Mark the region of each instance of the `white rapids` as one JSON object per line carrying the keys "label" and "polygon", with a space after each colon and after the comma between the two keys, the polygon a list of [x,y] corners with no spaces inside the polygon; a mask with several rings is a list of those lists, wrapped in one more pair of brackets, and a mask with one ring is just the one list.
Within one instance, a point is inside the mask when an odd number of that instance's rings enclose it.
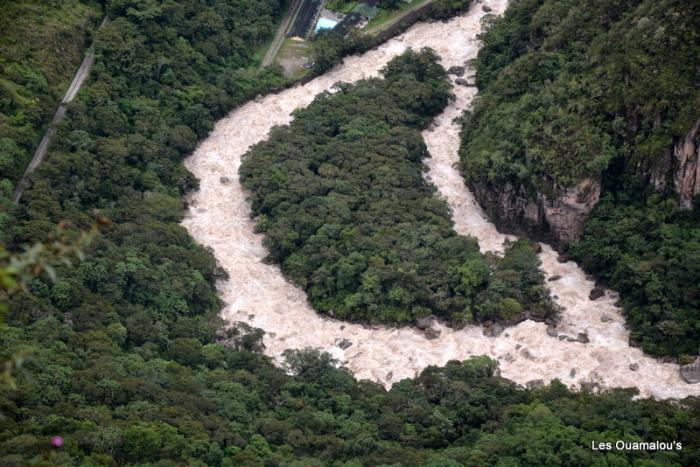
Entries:
{"label": "white rapids", "polygon": [[[587,296],[594,285],[574,262],[558,263],[556,253],[545,244],[540,257],[546,277],[559,275],[562,279],[546,282],[557,302],[565,308],[557,332],[573,337],[584,331],[591,341],[586,344],[562,340],[547,334],[545,324],[528,320],[509,328],[497,337],[485,337],[479,325],[456,330],[437,324],[441,336],[430,341],[417,328],[372,327],[330,319],[317,314],[308,303],[304,292],[284,279],[278,267],[261,262],[267,254],[260,235],[254,233],[254,221],[237,175],[242,156],[251,145],[266,139],[272,126],[289,123],[292,110],[309,105],[318,93],[331,89],[337,81],[352,82],[375,75],[390,59],[408,48],[432,47],[440,56],[444,67],[461,66],[477,55],[482,5],[477,3],[469,12],[447,22],[419,23],[395,38],[361,56],[348,57],[338,67],[308,83],[248,103],[232,111],[186,161],[186,166],[200,181],[200,190],[190,195],[189,211],[182,223],[197,241],[210,248],[231,278],[217,285],[225,305],[223,316],[228,322],[242,321],[266,331],[265,352],[279,363],[285,349],[313,347],[328,351],[360,379],[367,378],[389,387],[393,382],[416,375],[425,367],[485,354],[499,361],[501,375],[522,385],[534,380],[548,382],[555,378],[576,389],[583,383],[595,383],[602,387],[637,387],[643,397],[677,398],[700,393],[700,384],[690,385],[679,379],[679,365],[659,362],[628,345],[628,334],[613,291],[593,302]],[[475,88],[454,85],[456,98],[423,134],[430,153],[428,179],[435,183],[451,207],[457,233],[476,236],[483,251],[501,251],[504,238],[487,219],[455,168],[458,158],[459,126],[452,122],[475,96]],[[488,0],[488,4],[497,15],[504,11],[507,0]],[[337,345],[344,338],[353,344],[344,350]],[[612,320],[602,323],[603,314]],[[222,183],[221,177],[229,177],[228,183]],[[638,365],[637,372],[630,369],[632,364]]]}

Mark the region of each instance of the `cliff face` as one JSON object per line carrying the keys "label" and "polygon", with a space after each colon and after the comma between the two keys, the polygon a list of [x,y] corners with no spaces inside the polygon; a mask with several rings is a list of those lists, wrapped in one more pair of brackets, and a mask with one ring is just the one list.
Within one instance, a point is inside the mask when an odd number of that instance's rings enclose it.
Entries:
{"label": "cliff face", "polygon": [[[509,183],[499,186],[477,182],[470,183],[470,187],[478,201],[490,217],[502,231],[519,235],[525,235],[537,240],[550,242],[560,249],[577,238],[581,234],[586,218],[600,198],[601,188],[600,183],[590,178],[585,178],[573,187],[556,189],[556,196],[550,198],[542,193],[528,194],[522,185],[518,186]],[[671,190],[677,193],[680,207],[692,210],[694,197],[700,193],[700,118],[686,135],[679,139],[662,155],[662,159],[657,165],[657,169],[647,173],[650,182],[659,191]]]}
{"label": "cliff face", "polygon": [[700,193],[700,120],[699,118],[686,136],[676,141],[665,153],[662,161],[658,164],[658,168],[649,174],[650,181],[657,190],[672,190],[677,193],[680,206],[687,209],[692,209],[694,196]]}
{"label": "cliff face", "polygon": [[534,239],[551,243],[560,248],[577,238],[581,233],[585,219],[598,201],[600,197],[601,188],[599,182],[586,178],[573,187],[557,190],[557,196],[551,198],[539,192],[533,197],[528,195],[522,186],[516,187],[507,182],[503,187],[497,187],[475,183],[469,186],[489,216],[502,231],[519,235],[526,235]]}
{"label": "cliff face", "polygon": [[688,209],[692,208],[693,197],[700,192],[700,119],[698,119],[692,129],[685,137],[675,144],[672,152],[673,156],[672,164],[674,187],[680,198],[679,200],[681,206]]}

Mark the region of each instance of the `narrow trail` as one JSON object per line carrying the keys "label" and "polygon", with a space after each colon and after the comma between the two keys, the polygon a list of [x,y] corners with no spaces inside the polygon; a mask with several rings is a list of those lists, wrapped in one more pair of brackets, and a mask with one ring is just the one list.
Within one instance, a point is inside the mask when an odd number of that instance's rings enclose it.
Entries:
{"label": "narrow trail", "polygon": [[[70,103],[75,97],[87,78],[94,63],[95,59],[94,51],[91,46],[87,51],[81,64],[76,72],[70,85],[59,105],[50,123],[48,128],[36,150],[22,177],[17,185],[13,194],[13,202],[18,203],[24,190],[29,185],[29,177],[33,172],[41,163],[45,156],[52,138],[55,134],[58,126],[64,118],[66,110],[66,104]],[[98,29],[100,29],[108,22],[108,18],[105,16]]]}
{"label": "narrow trail", "polygon": [[[321,317],[308,304],[304,292],[285,280],[278,267],[261,262],[266,255],[261,236],[254,233],[254,223],[237,175],[242,156],[251,145],[266,139],[271,126],[289,123],[291,111],[308,105],[318,93],[330,89],[338,81],[352,82],[374,75],[392,58],[408,48],[432,47],[440,56],[444,67],[462,66],[478,52],[477,36],[483,15],[482,4],[475,5],[469,12],[446,23],[421,23],[366,54],[347,58],[342,65],[302,86],[298,86],[242,106],[217,123],[215,129],[186,162],[186,166],[200,181],[200,189],[189,196],[189,211],[182,223],[197,241],[210,248],[231,278],[218,284],[224,304],[223,317],[231,322],[242,321],[265,330],[266,353],[280,363],[284,349],[314,347],[328,351],[360,378],[367,378],[388,386],[402,378],[413,377],[428,365],[442,365],[450,360],[485,354],[499,361],[502,375],[520,384],[541,380],[545,383],[555,378],[576,389],[585,383],[609,387],[638,387],[641,395],[672,399],[700,393],[700,385],[688,385],[679,378],[678,365],[660,363],[628,345],[628,334],[613,291],[593,303],[587,296],[594,285],[574,262],[558,263],[555,251],[545,245],[540,257],[546,276],[560,275],[562,279],[546,282],[557,302],[565,308],[557,333],[575,338],[579,332],[586,332],[590,341],[586,344],[550,336],[544,324],[527,320],[495,337],[485,337],[480,326],[469,326],[457,332],[439,323],[440,337],[430,340],[416,328],[369,327]],[[454,167],[458,159],[459,127],[453,121],[471,101],[476,89],[454,85],[456,98],[423,134],[431,156],[426,177],[438,187],[452,209],[457,232],[476,236],[483,251],[501,251],[505,237],[488,221]],[[507,0],[484,1],[499,15],[506,8]],[[637,372],[629,368],[631,364],[639,365]]]}

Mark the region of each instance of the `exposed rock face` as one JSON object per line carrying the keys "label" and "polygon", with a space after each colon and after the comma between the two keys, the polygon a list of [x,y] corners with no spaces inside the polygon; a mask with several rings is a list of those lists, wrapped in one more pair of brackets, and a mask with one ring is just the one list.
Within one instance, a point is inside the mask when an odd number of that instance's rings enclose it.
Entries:
{"label": "exposed rock face", "polygon": [[586,177],[573,187],[556,190],[557,195],[551,198],[541,192],[530,196],[523,186],[516,187],[509,182],[500,188],[479,183],[469,183],[476,198],[490,217],[502,231],[519,235],[526,235],[535,239],[553,243],[557,248],[566,245],[580,236],[586,218],[600,198],[601,188],[599,182]]}
{"label": "exposed rock face", "polygon": [[455,80],[455,83],[458,85],[468,87],[475,87],[476,85],[477,84],[473,84],[462,78],[459,78]]}
{"label": "exposed rock face", "polygon": [[698,119],[687,135],[679,140],[663,155],[663,159],[657,164],[657,169],[651,170],[650,180],[657,190],[663,190],[671,188],[678,193],[680,206],[690,210],[693,206],[693,197],[700,193],[700,119]]}
{"label": "exposed rock face", "polygon": [[465,67],[463,66],[452,66],[447,70],[448,74],[452,74],[460,77],[464,75],[465,71]]}

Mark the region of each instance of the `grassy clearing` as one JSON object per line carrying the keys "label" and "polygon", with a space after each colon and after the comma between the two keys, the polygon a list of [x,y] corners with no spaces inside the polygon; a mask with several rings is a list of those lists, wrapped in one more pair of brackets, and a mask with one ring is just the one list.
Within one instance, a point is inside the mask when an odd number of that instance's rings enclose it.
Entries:
{"label": "grassy clearing", "polygon": [[398,9],[392,10],[380,9],[376,17],[363,27],[362,31],[369,33],[376,33],[388,27],[396,22],[407,12],[418,8],[428,3],[433,0],[414,0],[410,3],[402,3]]}
{"label": "grassy clearing", "polygon": [[276,61],[284,70],[285,77],[296,80],[301,78],[307,74],[308,70],[305,66],[311,59],[311,54],[312,45],[307,41],[300,41],[287,38],[284,42],[278,53]]}

